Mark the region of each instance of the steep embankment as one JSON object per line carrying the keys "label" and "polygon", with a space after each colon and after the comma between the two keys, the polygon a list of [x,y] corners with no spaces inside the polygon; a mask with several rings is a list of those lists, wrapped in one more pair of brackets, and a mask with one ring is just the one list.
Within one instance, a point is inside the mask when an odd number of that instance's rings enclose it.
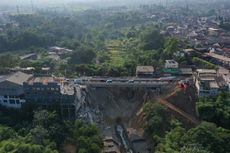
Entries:
{"label": "steep embankment", "polygon": [[182,90],[173,83],[168,85],[164,89],[163,95],[155,95],[151,89],[145,88],[95,88],[89,87],[79,90],[78,91],[78,101],[76,101],[76,105],[78,105],[77,116],[80,118],[101,124],[107,125],[114,124],[118,119],[120,120],[129,127],[133,127],[137,129],[142,128],[144,122],[144,118],[143,109],[144,103],[151,100],[162,104],[167,107],[171,115],[175,117],[183,123],[188,127],[199,124],[199,120],[196,119],[195,114],[195,107],[196,97],[195,92],[193,87],[187,88],[186,92]]}
{"label": "steep embankment", "polygon": [[138,108],[142,106],[142,103],[148,99],[150,99],[152,94],[150,90],[145,89],[125,88],[104,88],[94,89],[90,88],[88,91],[89,95],[88,100],[95,104],[99,107],[99,109],[103,115],[103,119],[107,122],[112,122],[117,121],[115,120],[119,118],[124,121],[128,121],[132,115]]}
{"label": "steep embankment", "polygon": [[[200,123],[199,119],[196,118],[196,109],[195,111],[196,106],[196,102],[197,98],[195,92],[196,94],[194,87],[188,87],[186,91],[183,90],[174,84],[171,84],[168,88],[164,90],[164,91],[161,95],[152,97],[152,102],[156,102],[160,103],[166,107],[167,107],[170,115],[169,117],[173,117],[177,119],[181,122],[187,127],[191,127]],[[134,116],[131,122],[132,126],[133,127],[138,128],[142,127],[143,124],[144,126],[144,117],[143,108],[140,107],[139,109]]]}
{"label": "steep embankment", "polygon": [[186,89],[187,90],[182,90],[181,88],[177,87],[169,94],[167,96],[163,97],[158,97],[157,96],[156,101],[167,107],[172,114],[174,116],[179,120],[184,123],[184,125],[189,127],[191,126],[198,125],[200,122],[198,118],[196,118],[196,109],[195,111],[196,106],[196,102],[197,98],[195,92],[196,94],[194,87],[191,86]]}
{"label": "steep embankment", "polygon": [[79,105],[78,114],[79,117],[82,118],[99,123],[105,122],[106,123],[112,123],[116,122],[117,119],[120,119],[126,123],[130,120],[137,111],[143,104],[146,101],[154,97],[154,93],[149,89],[141,88],[93,88],[89,87],[85,89],[84,89],[78,97],[79,101],[75,102]]}

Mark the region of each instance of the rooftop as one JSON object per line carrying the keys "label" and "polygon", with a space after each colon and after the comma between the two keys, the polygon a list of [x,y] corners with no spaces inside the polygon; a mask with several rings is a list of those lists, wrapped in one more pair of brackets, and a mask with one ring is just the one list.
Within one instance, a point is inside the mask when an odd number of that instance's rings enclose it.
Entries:
{"label": "rooftop", "polygon": [[216,74],[217,73],[216,70],[212,69],[197,69],[197,72],[200,74]]}
{"label": "rooftop", "polygon": [[174,60],[166,60],[166,63],[173,64],[179,64]]}
{"label": "rooftop", "polygon": [[27,84],[32,85],[34,85],[36,83],[40,83],[44,85],[48,85],[50,83],[54,83],[60,86],[60,91],[62,94],[69,95],[73,95],[74,93],[74,85],[70,84],[70,83],[65,81],[65,78],[61,78],[50,76],[40,76],[38,77],[31,77],[27,82]]}
{"label": "rooftop", "polygon": [[12,82],[19,85],[23,85],[23,83],[27,81],[31,76],[32,78],[32,75],[26,74],[22,72],[17,72],[12,74],[0,76],[0,82],[7,81]]}
{"label": "rooftop", "polygon": [[222,61],[229,62],[230,62],[230,58],[229,58],[225,56],[214,53],[207,53],[205,54],[211,57],[215,58]]}
{"label": "rooftop", "polygon": [[215,81],[215,78],[213,77],[200,77],[199,80],[202,81]]}
{"label": "rooftop", "polygon": [[35,83],[41,83],[45,85],[47,85],[49,83],[54,83],[55,81],[54,77],[31,77],[27,82],[29,85],[33,85]]}
{"label": "rooftop", "polygon": [[146,73],[150,73],[148,72],[153,73],[154,71],[154,70],[153,66],[137,66],[136,71],[139,72]]}
{"label": "rooftop", "polygon": [[225,68],[222,67],[218,69],[218,73],[222,75],[228,75],[229,74],[229,70]]}
{"label": "rooftop", "polygon": [[180,68],[181,73],[184,74],[193,74],[192,68]]}
{"label": "rooftop", "polygon": [[209,85],[211,89],[215,88],[219,88],[219,87],[216,81],[213,81],[209,83]]}

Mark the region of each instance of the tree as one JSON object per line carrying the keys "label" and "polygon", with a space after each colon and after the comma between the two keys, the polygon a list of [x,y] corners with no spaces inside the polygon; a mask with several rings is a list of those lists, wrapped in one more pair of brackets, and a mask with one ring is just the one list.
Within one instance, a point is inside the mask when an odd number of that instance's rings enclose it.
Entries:
{"label": "tree", "polygon": [[213,99],[206,98],[200,99],[197,103],[197,110],[200,118],[210,122],[214,122],[215,123],[219,126],[221,126],[228,129],[230,128],[230,94],[228,93],[221,93],[215,98],[211,98]]}
{"label": "tree", "polygon": [[189,130],[185,136],[184,137],[185,141],[188,143],[196,143],[201,145],[206,148],[206,149],[215,153],[222,153],[229,152],[230,150],[229,146],[228,148],[230,141],[230,131],[222,128],[217,128],[215,124],[204,122],[197,127]]}
{"label": "tree", "polygon": [[162,142],[159,144],[158,145],[156,151],[157,149],[157,153],[164,152],[175,152],[179,151],[179,148],[183,147],[183,139],[182,139],[185,133],[185,129],[179,126],[178,126],[174,128],[168,132]]}
{"label": "tree", "polygon": [[19,57],[9,54],[5,54],[5,55],[0,56],[0,67],[5,68],[11,68],[17,66],[19,62]]}
{"label": "tree", "polygon": [[41,145],[45,145],[45,144],[49,137],[49,135],[48,131],[41,126],[36,126],[35,128],[31,129],[29,135],[28,133],[27,138],[28,142],[35,144]]}
{"label": "tree", "polygon": [[57,122],[58,122],[58,116],[56,112],[50,112],[46,110],[38,110],[34,112],[34,117],[33,122],[35,126],[41,126],[45,128],[48,128]]}
{"label": "tree", "polygon": [[167,40],[164,45],[164,49],[163,53],[165,58],[172,58],[174,53],[177,53],[175,52],[179,51],[179,46],[178,46],[179,44],[177,39],[175,38],[171,38]]}
{"label": "tree", "polygon": [[164,47],[164,37],[160,34],[159,30],[155,28],[149,27],[150,28],[146,28],[141,35],[140,40],[140,45],[141,49],[146,50],[155,50],[160,49]]}
{"label": "tree", "polygon": [[80,48],[79,50],[75,51],[71,57],[70,61],[69,59],[69,64],[87,64],[91,63],[96,56],[96,54],[93,50],[86,48]]}
{"label": "tree", "polygon": [[79,121],[76,121],[74,125],[71,129],[72,129],[71,132],[72,133],[71,135],[76,142],[78,147],[78,153],[90,152],[91,153],[99,153],[101,152],[102,144],[102,140],[99,132],[96,126],[91,124]]}
{"label": "tree", "polygon": [[166,116],[166,108],[161,105],[157,103],[153,103],[149,102],[144,107],[145,123],[145,127],[148,133],[150,133],[152,136],[157,135],[159,136],[160,135],[165,132],[169,124],[169,122]]}
{"label": "tree", "polygon": [[192,128],[187,131],[183,128],[179,126],[176,127],[168,132],[162,142],[158,144],[157,149],[156,147],[157,152],[181,152],[181,153],[185,152],[198,153],[196,152],[206,153],[210,152],[217,153],[225,153],[230,151],[229,146],[228,148],[230,141],[230,131],[225,129],[216,127],[214,124],[206,122],[202,122],[198,127]]}
{"label": "tree", "polygon": [[0,125],[0,141],[6,140],[12,138],[16,137],[18,135],[16,133],[12,128]]}

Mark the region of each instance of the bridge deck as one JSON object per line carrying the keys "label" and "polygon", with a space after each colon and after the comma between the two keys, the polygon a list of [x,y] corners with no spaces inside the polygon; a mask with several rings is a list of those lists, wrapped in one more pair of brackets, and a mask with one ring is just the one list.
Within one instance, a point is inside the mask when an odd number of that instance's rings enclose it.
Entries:
{"label": "bridge deck", "polygon": [[158,88],[164,86],[168,84],[167,82],[147,82],[139,83],[141,82],[137,83],[135,81],[135,83],[119,82],[110,83],[98,82],[85,82],[80,84],[83,85],[95,87],[156,87]]}

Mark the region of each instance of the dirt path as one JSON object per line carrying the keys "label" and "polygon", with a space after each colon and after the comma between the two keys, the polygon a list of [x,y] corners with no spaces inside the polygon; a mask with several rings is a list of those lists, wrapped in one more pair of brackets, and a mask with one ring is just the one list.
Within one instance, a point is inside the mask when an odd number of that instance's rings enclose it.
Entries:
{"label": "dirt path", "polygon": [[185,118],[192,123],[196,125],[200,124],[200,121],[193,116],[189,114],[178,108],[169,102],[165,100],[164,100],[161,98],[156,98],[158,102],[170,109],[175,112],[179,114]]}

